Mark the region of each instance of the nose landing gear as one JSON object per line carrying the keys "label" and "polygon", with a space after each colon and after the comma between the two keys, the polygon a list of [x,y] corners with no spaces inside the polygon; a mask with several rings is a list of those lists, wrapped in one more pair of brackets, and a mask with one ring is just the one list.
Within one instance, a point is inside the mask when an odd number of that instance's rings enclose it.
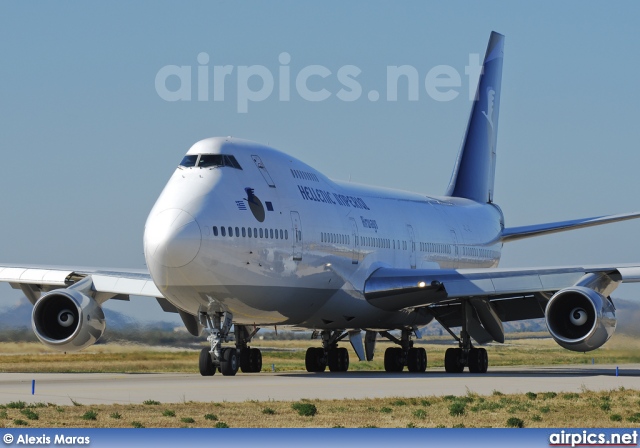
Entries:
{"label": "nose landing gear", "polygon": [[[262,368],[262,356],[260,350],[251,348],[247,345],[260,328],[254,328],[252,332],[244,325],[235,325],[235,339],[230,333],[233,318],[231,313],[225,312],[216,312],[211,314],[201,313],[200,318],[201,322],[209,334],[207,338],[212,348],[202,348],[199,359],[199,371],[202,376],[212,376],[218,371],[225,376],[234,376],[240,368],[245,373],[259,372]],[[233,338],[236,342],[235,347],[222,348],[222,342],[230,342]]]}

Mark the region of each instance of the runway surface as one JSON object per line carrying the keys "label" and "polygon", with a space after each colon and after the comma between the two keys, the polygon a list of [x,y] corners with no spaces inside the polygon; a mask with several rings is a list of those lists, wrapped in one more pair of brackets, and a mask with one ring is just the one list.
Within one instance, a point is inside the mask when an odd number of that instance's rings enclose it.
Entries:
{"label": "runway surface", "polygon": [[[29,403],[40,402],[71,405],[73,401],[84,404],[139,403],[150,399],[165,403],[191,401],[209,402],[258,400],[263,401],[270,400],[327,399],[463,395],[470,391],[486,395],[496,390],[507,393],[546,392],[579,392],[583,390],[608,390],[620,388],[640,389],[640,364],[621,365],[617,377],[615,365],[534,367],[497,367],[482,375],[463,374],[453,375],[444,373],[442,369],[430,369],[424,374],[373,372],[319,373],[298,372],[239,374],[234,377],[227,377],[217,374],[213,377],[205,377],[195,374],[58,374],[0,373],[0,404],[21,400]],[[35,378],[35,394],[30,393]]]}

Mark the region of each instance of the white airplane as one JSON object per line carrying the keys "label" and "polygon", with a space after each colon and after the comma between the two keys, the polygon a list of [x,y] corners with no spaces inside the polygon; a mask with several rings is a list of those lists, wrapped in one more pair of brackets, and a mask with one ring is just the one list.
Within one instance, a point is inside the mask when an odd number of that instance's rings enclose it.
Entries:
{"label": "white airplane", "polygon": [[[347,337],[359,359],[372,360],[377,334],[398,344],[384,352],[385,370],[424,372],[428,361],[424,348],[414,347],[413,338],[420,337],[419,328],[436,319],[459,344],[445,352],[445,371],[485,373],[489,363],[486,350],[473,345],[504,340],[503,322],[544,317],[551,335],[563,348],[581,352],[600,348],[614,333],[616,321],[610,294],[621,282],[640,282],[640,265],[571,266],[560,268],[497,269],[504,242],[640,217],[640,212],[512,228],[505,227],[503,213],[493,201],[493,194],[504,36],[492,32],[465,136],[447,193],[441,197],[363,186],[335,181],[293,157],[266,146],[233,138],[210,138],[195,143],[185,155],[149,214],[144,231],[144,252],[149,271],[0,265],[0,279],[23,291],[33,305],[32,324],[35,334],[47,346],[65,351],[79,350],[95,343],[106,329],[101,305],[108,299],[128,300],[130,295],[154,296],[165,311],[179,313],[187,329],[196,336],[207,330],[210,347],[202,349],[199,365],[201,375],[235,375],[237,371],[260,372],[262,353],[248,345],[260,327],[275,326],[310,329],[319,343],[306,351],[306,370],[313,372],[348,370],[349,352],[339,345]],[[451,329],[462,327],[458,336]],[[222,347],[233,340],[235,347]]]}

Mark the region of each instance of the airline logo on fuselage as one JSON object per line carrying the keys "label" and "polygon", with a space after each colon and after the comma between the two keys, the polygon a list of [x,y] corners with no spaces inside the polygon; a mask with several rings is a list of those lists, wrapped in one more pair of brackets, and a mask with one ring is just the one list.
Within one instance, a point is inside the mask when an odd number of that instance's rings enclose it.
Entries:
{"label": "airline logo on fuselage", "polygon": [[305,186],[297,185],[303,199],[309,201],[321,202],[331,204],[360,209],[370,210],[362,198],[339,194],[316,188],[312,188]]}
{"label": "airline logo on fuselage", "polygon": [[364,228],[374,229],[377,234],[378,228],[378,226],[376,220],[364,218],[363,216],[360,216],[361,221]]}

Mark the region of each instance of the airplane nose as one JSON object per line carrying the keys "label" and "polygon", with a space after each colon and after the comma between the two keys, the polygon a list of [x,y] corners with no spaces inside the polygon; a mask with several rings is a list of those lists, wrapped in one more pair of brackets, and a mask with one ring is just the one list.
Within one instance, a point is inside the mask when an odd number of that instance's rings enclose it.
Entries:
{"label": "airplane nose", "polygon": [[165,267],[176,268],[185,266],[195,258],[200,249],[202,236],[200,226],[192,215],[180,209],[168,209],[159,213],[149,220],[145,229],[145,252],[149,258]]}

